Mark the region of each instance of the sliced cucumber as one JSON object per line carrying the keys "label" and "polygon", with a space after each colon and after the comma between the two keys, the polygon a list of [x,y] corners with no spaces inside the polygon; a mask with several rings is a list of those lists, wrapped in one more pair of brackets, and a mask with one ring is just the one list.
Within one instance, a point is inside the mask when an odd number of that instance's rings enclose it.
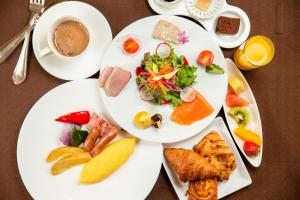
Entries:
{"label": "sliced cucumber", "polygon": [[224,70],[222,68],[215,64],[210,64],[212,65],[208,65],[206,68],[206,72],[208,73],[219,74],[224,74]]}

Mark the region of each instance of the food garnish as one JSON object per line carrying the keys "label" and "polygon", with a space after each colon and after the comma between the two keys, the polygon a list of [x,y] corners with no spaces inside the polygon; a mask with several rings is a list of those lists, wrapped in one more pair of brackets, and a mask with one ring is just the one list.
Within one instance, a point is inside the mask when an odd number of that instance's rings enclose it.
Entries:
{"label": "food garnish", "polygon": [[198,59],[197,60],[199,65],[204,66],[202,67],[207,67],[209,65],[213,64],[214,56],[212,52],[208,50],[205,50],[199,53],[201,54],[198,55]]}
{"label": "food garnish", "polygon": [[179,34],[179,42],[180,44],[184,44],[188,42],[189,42],[189,37],[187,36],[185,31],[181,32]]}
{"label": "food garnish", "polygon": [[224,70],[222,68],[215,64],[211,64],[206,67],[206,71],[207,73],[218,74],[224,74]]}
{"label": "food garnish", "polygon": [[171,116],[171,120],[178,124],[185,125],[189,125],[206,117],[210,115],[214,110],[212,107],[204,98],[199,92],[196,92],[196,97],[193,101],[188,103],[184,102],[176,107]]}
{"label": "food garnish", "polygon": [[197,67],[193,66],[189,66],[188,62],[184,56],[178,56],[174,53],[174,49],[170,45],[166,43],[160,43],[157,48],[156,53],[152,55],[149,53],[145,53],[141,66],[136,68],[136,82],[140,91],[140,97],[146,101],[150,101],[155,104],[160,104],[158,105],[169,103],[174,107],[179,106],[182,102],[180,96],[180,92],[185,88],[190,86],[195,83]]}
{"label": "food garnish", "polygon": [[152,125],[156,128],[161,128],[162,124],[162,116],[160,114],[156,114],[151,117],[152,123]]}
{"label": "food garnish", "polygon": [[67,123],[72,123],[76,124],[81,125],[88,123],[90,118],[90,114],[89,111],[81,111],[77,112],[74,112],[58,117],[55,121]]}
{"label": "food garnish", "polygon": [[78,129],[74,128],[73,129],[71,137],[71,142],[70,144],[75,147],[77,147],[82,143],[84,142],[88,134],[88,131]]}
{"label": "food garnish", "polygon": [[91,158],[90,154],[88,152],[82,151],[84,152],[75,152],[64,157],[56,162],[51,168],[51,174],[53,175],[57,175],[77,165],[79,165],[88,162]]}
{"label": "food garnish", "polygon": [[245,141],[249,141],[254,143],[255,144],[259,146],[261,146],[262,142],[262,141],[259,135],[252,131],[251,130],[240,127],[239,127],[234,130],[235,135],[236,135],[240,138]]}
{"label": "food garnish", "polygon": [[225,34],[233,35],[237,33],[238,33],[239,28],[240,24],[240,19],[238,18],[234,18],[223,16],[219,16],[217,20],[216,31],[217,32]]}
{"label": "food garnish", "polygon": [[109,176],[117,170],[130,156],[133,153],[137,139],[135,138],[124,138],[113,143],[107,147],[99,154],[93,158],[86,164],[81,172],[80,183],[86,184],[90,184],[98,182],[104,179]]}
{"label": "food garnish", "polygon": [[249,123],[251,118],[250,115],[249,111],[245,108],[236,107],[232,108],[231,108],[228,113],[237,123],[239,127],[246,127],[248,123]]}
{"label": "food garnish", "polygon": [[77,147],[66,146],[62,146],[64,147],[59,147],[55,149],[50,152],[47,158],[47,162],[49,163],[54,161],[61,157],[64,157],[74,153],[81,152],[86,152],[82,149]]}
{"label": "food garnish", "polygon": [[171,47],[168,43],[161,43],[157,46],[156,50],[156,54],[159,56],[164,59],[170,56],[172,48]]}
{"label": "food garnish", "polygon": [[139,112],[135,115],[134,120],[135,125],[141,128],[147,128],[151,126],[152,125],[152,121],[151,117],[149,113],[145,111],[141,111],[143,112]]}
{"label": "food garnish", "polygon": [[139,40],[135,37],[129,35],[129,36],[126,37],[123,43],[123,52],[128,55],[133,55],[137,53],[140,49],[140,44]]}
{"label": "food garnish", "polygon": [[159,20],[156,25],[153,32],[152,37],[167,42],[178,44],[179,42],[179,35],[181,31],[179,27],[168,21],[164,20]]}
{"label": "food garnish", "polygon": [[250,157],[255,156],[259,153],[260,149],[260,147],[254,143],[252,142],[247,141],[247,142],[244,143],[243,149],[247,156],[248,155]]}
{"label": "food garnish", "polygon": [[185,102],[192,102],[196,97],[196,91],[191,87],[187,87],[183,89],[180,93],[180,98]]}
{"label": "food garnish", "polygon": [[232,75],[231,75],[228,82],[229,88],[233,91],[238,95],[245,90],[245,86],[244,85],[236,76]]}
{"label": "food garnish", "polygon": [[249,102],[243,98],[239,96],[232,91],[228,91],[226,98],[226,103],[228,107],[240,107],[245,106],[249,104]]}

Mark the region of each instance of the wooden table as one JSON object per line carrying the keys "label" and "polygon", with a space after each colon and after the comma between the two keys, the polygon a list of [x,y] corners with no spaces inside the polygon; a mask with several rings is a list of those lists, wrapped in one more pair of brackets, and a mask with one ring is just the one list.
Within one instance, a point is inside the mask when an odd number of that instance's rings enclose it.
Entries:
{"label": "wooden table", "polygon": [[[276,46],[276,52],[274,60],[266,67],[244,73],[255,95],[262,117],[264,137],[264,152],[262,164],[258,169],[252,167],[244,160],[254,183],[249,186],[223,199],[268,199],[276,200],[282,199],[293,200],[300,199],[300,117],[300,25],[300,0],[257,0],[245,1],[229,0],[228,3],[242,8],[249,16],[251,23],[251,35],[261,34],[271,37]],[[51,76],[40,67],[31,50],[29,61],[29,75],[27,81],[19,86],[12,85],[11,76],[20,52],[20,46],[7,61],[0,65],[0,86],[1,98],[0,110],[1,114],[0,121],[1,128],[0,151],[0,200],[17,200],[32,199],[23,184],[18,171],[16,156],[16,147],[20,127],[28,111],[39,98],[48,91],[65,82]],[[146,0],[85,0],[90,4],[97,8],[105,15],[111,26],[114,36],[129,24],[141,18],[155,14],[149,6]],[[1,26],[0,45],[8,40],[26,24],[29,16],[27,9],[28,1],[12,0],[0,0],[0,22]],[[162,168],[157,183],[146,200],[173,200],[178,199],[163,167]],[[234,49],[223,51],[226,57],[232,58]],[[279,13],[276,7],[280,6]]]}

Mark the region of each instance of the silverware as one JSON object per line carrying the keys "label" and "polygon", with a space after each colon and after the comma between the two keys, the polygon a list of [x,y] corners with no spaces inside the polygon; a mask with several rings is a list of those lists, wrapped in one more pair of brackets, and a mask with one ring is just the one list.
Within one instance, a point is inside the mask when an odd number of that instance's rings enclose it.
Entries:
{"label": "silverware", "polygon": [[17,85],[21,84],[26,79],[27,71],[27,66],[28,48],[30,39],[30,35],[33,28],[36,23],[39,16],[39,12],[40,14],[44,8],[44,6],[45,0],[30,0],[29,9],[31,13],[29,22],[28,26],[32,27],[28,29],[27,29],[25,33],[25,38],[23,46],[17,63],[13,73],[12,78],[14,84]]}
{"label": "silverware", "polygon": [[[0,47],[0,64],[6,60],[9,56],[25,38],[25,35],[28,29],[32,28],[33,30],[34,26],[30,27],[31,26],[27,25],[18,33],[11,39],[2,45]],[[41,11],[43,12],[52,6],[56,4],[65,1],[63,0],[54,0],[50,2],[49,2],[47,6]],[[38,14],[41,15],[41,14],[42,13]]]}

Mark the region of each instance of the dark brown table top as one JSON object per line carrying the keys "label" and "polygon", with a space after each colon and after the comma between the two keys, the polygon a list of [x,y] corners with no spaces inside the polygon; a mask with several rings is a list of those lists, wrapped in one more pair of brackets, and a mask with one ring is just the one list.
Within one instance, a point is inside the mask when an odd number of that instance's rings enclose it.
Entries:
{"label": "dark brown table top", "polygon": [[[255,0],[247,1],[227,0],[231,4],[240,7],[248,14],[251,22],[251,35],[261,34],[271,37],[276,46],[276,52],[274,60],[266,67],[244,73],[255,95],[259,107],[263,125],[264,141],[264,151],[262,163],[259,168],[253,168],[244,160],[253,181],[251,185],[223,199],[270,199],[274,200],[285,199],[289,200],[300,199],[300,143],[300,119],[300,52],[300,2],[296,0]],[[31,50],[29,61],[29,75],[27,81],[19,86],[12,85],[11,76],[20,52],[20,46],[5,63],[0,65],[0,92],[1,97],[0,110],[1,115],[0,120],[1,129],[0,150],[0,199],[9,200],[32,199],[23,184],[18,171],[16,156],[16,146],[20,127],[27,113],[36,101],[49,90],[65,82],[49,75],[40,67]],[[100,0],[85,0],[90,4],[97,8],[105,15],[111,26],[114,36],[130,23],[141,18],[155,14],[149,6],[146,0]],[[26,24],[28,19],[28,1],[12,0],[0,0],[0,45],[8,40]],[[163,167],[154,188],[146,200],[173,200],[178,199]],[[225,57],[232,58],[234,50],[223,50]],[[282,10],[277,13],[277,7],[282,3]]]}

